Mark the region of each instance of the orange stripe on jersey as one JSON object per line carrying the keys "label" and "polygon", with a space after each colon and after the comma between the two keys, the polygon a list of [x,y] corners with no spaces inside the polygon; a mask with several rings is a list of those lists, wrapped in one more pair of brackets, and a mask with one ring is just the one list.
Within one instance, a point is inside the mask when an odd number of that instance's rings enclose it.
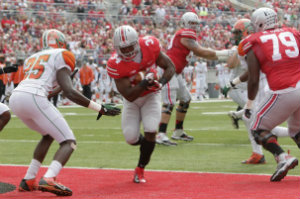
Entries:
{"label": "orange stripe on jersey", "polygon": [[240,56],[244,56],[245,54],[244,50],[243,52],[243,46],[241,42],[238,46],[238,53]]}
{"label": "orange stripe on jersey", "polygon": [[73,53],[69,51],[64,51],[62,52],[63,58],[64,60],[67,65],[70,66],[71,71],[73,71],[75,67],[75,57]]}

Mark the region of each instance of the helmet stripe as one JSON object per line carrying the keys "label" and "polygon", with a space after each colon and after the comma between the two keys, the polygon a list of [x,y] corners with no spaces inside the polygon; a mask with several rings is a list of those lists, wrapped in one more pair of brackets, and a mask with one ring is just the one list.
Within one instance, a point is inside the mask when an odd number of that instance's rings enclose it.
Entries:
{"label": "helmet stripe", "polygon": [[125,37],[124,30],[125,29],[121,28],[121,38],[124,43],[125,41]]}

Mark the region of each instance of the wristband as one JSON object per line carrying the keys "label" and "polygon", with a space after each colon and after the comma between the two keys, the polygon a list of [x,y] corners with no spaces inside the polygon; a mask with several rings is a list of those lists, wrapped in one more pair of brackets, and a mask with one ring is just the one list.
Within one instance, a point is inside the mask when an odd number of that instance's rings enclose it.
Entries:
{"label": "wristband", "polygon": [[232,82],[234,85],[234,86],[240,83],[241,83],[240,77],[236,77],[236,78],[232,80]]}
{"label": "wristband", "polygon": [[159,81],[162,85],[163,86],[169,81],[165,78],[163,76]]}
{"label": "wristband", "polygon": [[253,100],[249,100],[249,98],[245,105],[245,109],[252,109]]}
{"label": "wristband", "polygon": [[88,108],[94,110],[98,112],[101,110],[102,106],[102,105],[95,102],[91,100],[90,101],[90,102],[88,106]]}

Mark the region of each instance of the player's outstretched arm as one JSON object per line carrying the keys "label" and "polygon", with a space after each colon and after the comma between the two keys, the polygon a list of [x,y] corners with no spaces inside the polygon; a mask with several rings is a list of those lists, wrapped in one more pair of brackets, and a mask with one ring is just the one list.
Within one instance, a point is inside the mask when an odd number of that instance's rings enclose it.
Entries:
{"label": "player's outstretched arm", "polygon": [[236,52],[238,51],[234,52],[232,56],[228,58],[226,67],[230,68],[231,69],[237,67],[240,63],[238,56],[238,52]]}
{"label": "player's outstretched arm", "polygon": [[122,111],[118,108],[113,106],[109,106],[98,104],[89,99],[84,96],[79,92],[73,88],[73,86],[70,74],[71,72],[67,68],[63,68],[58,71],[57,72],[57,81],[62,90],[67,98],[79,105],[89,108],[98,112],[99,112],[100,116],[98,115],[97,119],[99,119],[102,115],[112,116],[119,115]]}
{"label": "player's outstretched arm", "polygon": [[216,56],[216,52],[214,50],[202,47],[199,44],[196,40],[187,38],[181,38],[181,43],[187,48],[191,51],[197,56],[207,59],[212,60],[216,60],[219,58]]}
{"label": "player's outstretched arm", "polygon": [[212,60],[227,61],[228,58],[231,57],[236,50],[234,49],[215,50],[209,49],[210,48],[205,48],[199,45],[199,44],[196,40],[187,38],[181,38],[181,42],[184,46],[190,50],[197,56],[207,59]]}

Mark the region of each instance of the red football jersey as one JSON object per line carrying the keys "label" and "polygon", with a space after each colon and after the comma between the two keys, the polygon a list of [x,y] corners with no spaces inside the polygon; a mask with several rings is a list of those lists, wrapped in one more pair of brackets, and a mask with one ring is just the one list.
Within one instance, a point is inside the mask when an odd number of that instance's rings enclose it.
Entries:
{"label": "red football jersey", "polygon": [[175,66],[176,70],[176,73],[179,74],[183,71],[184,67],[187,66],[188,62],[187,58],[190,53],[190,50],[188,49],[180,42],[181,38],[187,38],[197,40],[197,36],[195,31],[191,29],[181,29],[177,31],[171,40],[169,45],[168,48],[167,54],[173,62]]}
{"label": "red football jersey", "polygon": [[295,87],[297,83],[300,79],[300,58],[299,54],[300,40],[300,35],[298,31],[292,28],[279,28],[281,29],[268,30],[250,35],[240,42],[238,49],[239,54],[243,56],[249,52],[252,49],[256,56],[260,64],[261,71],[266,74],[267,79],[271,90],[280,90],[285,89],[289,87]]}
{"label": "red football jersey", "polygon": [[[141,71],[150,71],[151,69],[151,72],[156,71],[156,61],[161,51],[160,46],[158,39],[152,36],[145,36],[139,38],[139,43],[142,55],[142,59],[141,63],[137,63],[133,61],[128,62],[124,61],[115,53],[111,56],[107,63],[107,71],[109,76],[115,79],[124,78],[124,77],[128,77],[132,85],[136,85],[134,81],[137,74]],[[143,96],[153,91],[146,91],[141,95]]]}

